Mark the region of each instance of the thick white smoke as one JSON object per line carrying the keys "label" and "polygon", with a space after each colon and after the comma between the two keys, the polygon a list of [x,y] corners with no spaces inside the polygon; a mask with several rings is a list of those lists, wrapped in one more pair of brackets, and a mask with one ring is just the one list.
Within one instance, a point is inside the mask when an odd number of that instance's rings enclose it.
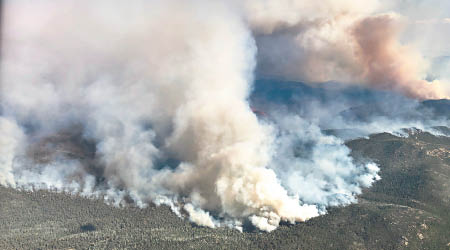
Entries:
{"label": "thick white smoke", "polygon": [[355,164],[353,159],[349,155],[351,151],[347,148],[342,146],[343,142],[336,137],[323,135],[319,127],[297,116],[288,115],[284,115],[277,118],[279,122],[279,135],[277,141],[278,150],[277,154],[274,158],[274,170],[280,179],[284,180],[286,188],[292,193],[299,197],[303,201],[309,204],[319,204],[324,207],[331,206],[336,206],[356,202],[355,193],[361,193],[361,187],[369,187],[376,180],[380,178],[377,174],[379,169],[373,162],[363,166]]}
{"label": "thick white smoke", "polygon": [[[272,231],[283,221],[293,223],[306,220],[324,212],[325,207],[356,202],[355,196],[377,179],[378,168],[373,164],[355,164],[343,142],[333,137],[322,135],[317,127],[297,117],[277,117],[278,124],[260,121],[250,108],[247,100],[250,93],[257,48],[251,32],[272,32],[278,22],[296,24],[298,17],[293,12],[289,20],[278,20],[285,10],[279,9],[268,16],[247,14],[265,7],[249,2],[188,0],[150,1],[31,1],[10,1],[5,2],[2,61],[2,81],[0,129],[0,184],[20,188],[43,188],[105,198],[109,202],[117,204],[130,200],[143,207],[150,202],[169,205],[180,215],[187,214],[193,222],[210,227],[229,225],[239,228],[246,219],[262,230]],[[345,8],[330,1],[321,5],[312,4],[311,11],[321,7],[326,11]]]}
{"label": "thick white smoke", "polygon": [[0,117],[0,185],[3,185],[15,187],[15,182],[13,173],[14,163],[14,158],[21,152],[21,148],[23,145],[24,136],[22,131],[15,122],[5,118]]}

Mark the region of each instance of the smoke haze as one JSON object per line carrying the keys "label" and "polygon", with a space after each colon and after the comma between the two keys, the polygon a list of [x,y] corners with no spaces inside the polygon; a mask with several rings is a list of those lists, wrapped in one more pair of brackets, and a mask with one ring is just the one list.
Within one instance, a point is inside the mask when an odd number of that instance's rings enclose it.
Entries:
{"label": "smoke haze", "polygon": [[[314,110],[293,112],[283,105],[272,107],[269,101],[260,105],[269,113],[259,118],[248,104],[253,90],[254,74],[306,81],[310,84],[333,80],[364,87],[393,92],[420,99],[447,98],[449,94],[445,79],[429,81],[424,78],[429,65],[419,51],[400,41],[401,26],[398,15],[378,13],[384,4],[374,0],[363,3],[354,0],[330,1],[210,1],[203,0],[133,1],[33,1],[5,0],[2,55],[0,137],[0,185],[23,189],[47,189],[103,198],[111,204],[124,205],[130,202],[142,207],[152,203],[170,205],[173,211],[199,225],[208,227],[229,226],[240,230],[247,220],[260,230],[271,231],[277,228],[281,221],[292,223],[304,221],[324,213],[327,207],[354,203],[361,190],[379,179],[377,165],[369,161],[356,163],[342,139],[322,133],[323,116],[313,117]],[[315,109],[325,113],[334,104]]]}

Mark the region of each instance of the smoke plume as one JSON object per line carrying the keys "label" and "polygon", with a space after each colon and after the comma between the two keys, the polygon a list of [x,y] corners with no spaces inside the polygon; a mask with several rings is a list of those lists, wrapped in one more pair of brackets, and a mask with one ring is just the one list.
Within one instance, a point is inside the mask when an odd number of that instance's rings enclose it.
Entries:
{"label": "smoke plume", "polygon": [[361,2],[349,0],[337,1],[274,1],[247,1],[248,18],[253,28],[258,48],[258,73],[270,78],[278,78],[315,83],[319,82],[336,81],[360,84],[373,88],[383,90],[396,91],[410,97],[422,99],[438,99],[449,98],[450,92],[448,79],[434,79],[430,81],[426,80],[430,64],[412,44],[402,43],[400,38],[408,19],[392,12],[386,13],[380,13],[386,4],[380,1],[374,0]]}
{"label": "smoke plume", "polygon": [[326,212],[326,208],[356,202],[356,196],[378,179],[378,167],[372,162],[356,163],[342,140],[322,133],[318,124],[299,115],[281,111],[269,118],[257,117],[249,105],[254,73],[306,80],[311,83],[332,80],[360,83],[379,89],[396,91],[418,98],[441,98],[449,95],[436,80],[431,84],[422,79],[423,59],[413,49],[398,42],[397,18],[390,14],[376,14],[379,2],[362,3],[353,0],[333,1],[226,1],[186,0],[84,1],[10,0],[5,3],[4,12],[0,133],[0,184],[21,189],[47,189],[103,198],[110,203],[121,206],[130,202],[143,207],[151,202],[168,205],[180,216],[186,216],[193,222],[206,227],[229,226],[241,229],[244,222],[248,221],[261,230],[272,231],[283,221],[292,223],[304,221]]}

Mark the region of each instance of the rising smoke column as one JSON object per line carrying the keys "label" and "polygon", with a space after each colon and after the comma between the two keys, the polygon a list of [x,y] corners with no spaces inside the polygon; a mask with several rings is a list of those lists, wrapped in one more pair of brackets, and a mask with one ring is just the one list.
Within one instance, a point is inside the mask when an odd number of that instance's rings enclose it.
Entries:
{"label": "rising smoke column", "polygon": [[[282,117],[276,119],[281,125],[259,120],[251,110],[247,101],[251,88],[257,48],[241,5],[231,1],[136,1],[124,3],[120,1],[19,1],[6,1],[3,54],[0,132],[1,153],[0,164],[0,184],[21,188],[43,188],[101,197],[119,205],[129,199],[142,206],[151,202],[169,204],[176,212],[185,211],[193,222],[211,227],[227,224],[238,227],[243,220],[248,220],[261,230],[272,231],[283,221],[293,223],[306,220],[323,212],[325,206],[345,204],[355,201],[355,196],[376,179],[378,169],[373,164],[355,165],[342,141],[322,136],[317,127],[297,118],[287,121]],[[288,149],[305,141],[312,141],[314,157],[306,161]],[[304,138],[303,130],[314,131]],[[291,172],[296,179],[286,179]],[[342,156],[344,163],[336,164]],[[295,123],[302,127],[294,130]]]}
{"label": "rising smoke column", "polygon": [[20,152],[23,142],[24,136],[21,130],[15,122],[5,118],[0,117],[0,185],[16,187],[15,186],[14,176],[12,171],[13,169],[13,164],[15,156]]}

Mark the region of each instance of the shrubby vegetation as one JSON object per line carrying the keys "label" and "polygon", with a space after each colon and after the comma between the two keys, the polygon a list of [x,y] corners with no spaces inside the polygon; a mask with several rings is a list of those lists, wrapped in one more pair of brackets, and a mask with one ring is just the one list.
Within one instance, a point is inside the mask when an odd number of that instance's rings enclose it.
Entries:
{"label": "shrubby vegetation", "polygon": [[70,248],[81,249],[269,249],[448,249],[450,241],[450,137],[436,137],[431,134],[416,132],[406,139],[387,134],[378,134],[366,139],[355,140],[347,143],[356,159],[372,159],[380,165],[382,179],[360,196],[358,204],[330,209],[328,214],[297,225],[284,225],[270,234],[253,231],[242,233],[227,228],[211,229],[198,227],[178,218],[166,207],[151,206],[145,209],[132,208],[117,208],[106,205],[102,200],[91,200],[79,197],[42,191],[30,192],[21,192],[0,186],[0,249],[66,249]]}

